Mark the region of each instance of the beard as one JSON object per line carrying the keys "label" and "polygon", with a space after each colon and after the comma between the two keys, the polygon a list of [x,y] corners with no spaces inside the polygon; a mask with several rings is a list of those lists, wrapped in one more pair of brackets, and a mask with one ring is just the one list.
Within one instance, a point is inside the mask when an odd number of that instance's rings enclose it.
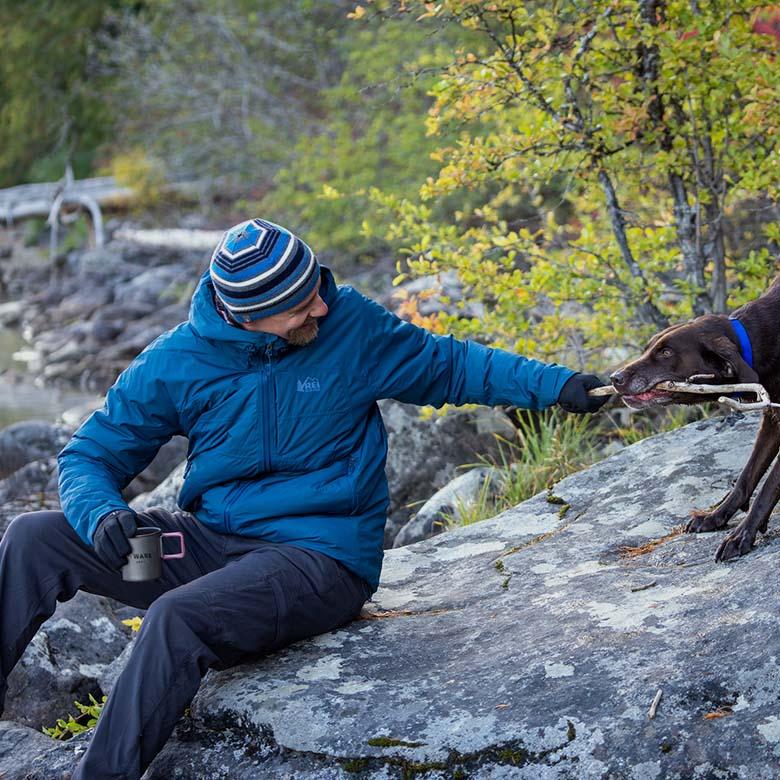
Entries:
{"label": "beard", "polygon": [[318,334],[318,321],[314,318],[312,318],[299,327],[291,330],[287,337],[288,343],[294,346],[304,346],[310,343],[316,339]]}

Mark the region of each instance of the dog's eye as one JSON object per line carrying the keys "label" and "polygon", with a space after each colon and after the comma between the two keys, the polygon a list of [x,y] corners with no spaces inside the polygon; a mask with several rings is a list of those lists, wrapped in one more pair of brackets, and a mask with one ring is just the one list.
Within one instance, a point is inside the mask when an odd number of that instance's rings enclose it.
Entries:
{"label": "dog's eye", "polygon": [[673,352],[669,347],[665,347],[658,351],[658,355],[663,358],[670,358],[673,356]]}

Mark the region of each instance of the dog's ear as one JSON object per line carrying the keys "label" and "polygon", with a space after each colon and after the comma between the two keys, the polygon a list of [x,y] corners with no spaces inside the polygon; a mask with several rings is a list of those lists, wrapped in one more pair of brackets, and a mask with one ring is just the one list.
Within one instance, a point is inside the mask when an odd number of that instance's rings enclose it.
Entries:
{"label": "dog's ear", "polygon": [[735,382],[744,383],[759,383],[759,378],[755,370],[748,365],[743,358],[737,346],[726,336],[718,336],[711,344],[711,351],[722,363],[723,374]]}

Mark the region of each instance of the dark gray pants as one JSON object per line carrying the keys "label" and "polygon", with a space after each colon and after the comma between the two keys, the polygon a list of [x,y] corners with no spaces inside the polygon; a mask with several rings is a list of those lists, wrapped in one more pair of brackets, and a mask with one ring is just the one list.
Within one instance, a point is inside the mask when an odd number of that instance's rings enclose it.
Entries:
{"label": "dark gray pants", "polygon": [[22,514],[10,524],[0,544],[0,715],[7,677],[41,624],[54,613],[57,602],[70,599],[80,590],[107,596],[148,611],[127,665],[115,684],[73,780],[138,779],[166,742],[209,668],[223,669],[305,638],[337,628],[355,618],[370,592],[365,582],[326,554],[211,531],[187,513],[152,509],[139,515],[139,524],[184,532],[187,554],[184,559],[164,561],[162,579],[148,583],[125,583],[118,572],[109,570],[68,524],[61,512],[45,511]]}

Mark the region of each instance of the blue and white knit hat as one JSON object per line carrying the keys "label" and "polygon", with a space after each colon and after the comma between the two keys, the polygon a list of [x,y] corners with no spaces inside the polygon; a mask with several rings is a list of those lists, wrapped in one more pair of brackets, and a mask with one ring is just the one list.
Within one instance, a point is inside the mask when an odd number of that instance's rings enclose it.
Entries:
{"label": "blue and white knit hat", "polygon": [[234,226],[225,233],[212,256],[209,270],[216,294],[234,319],[240,322],[248,322],[279,313],[295,306],[306,299],[315,288],[320,275],[319,263],[308,245],[285,228],[261,219],[253,219]]}

